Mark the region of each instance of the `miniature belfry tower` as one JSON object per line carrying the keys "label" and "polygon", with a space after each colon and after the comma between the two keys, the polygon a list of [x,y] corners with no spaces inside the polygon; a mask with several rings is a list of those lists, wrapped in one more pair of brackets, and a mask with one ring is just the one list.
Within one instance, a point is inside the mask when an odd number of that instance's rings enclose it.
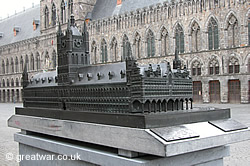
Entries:
{"label": "miniature belfry tower", "polygon": [[77,28],[75,24],[74,14],[71,14],[70,19],[68,22],[67,30],[66,31],[66,35],[63,34],[62,31],[60,23],[59,24],[57,35],[57,41],[58,63],[58,85],[68,85],[74,83],[76,78],[77,78],[77,68],[82,67],[90,64],[89,49],[89,36],[87,30],[86,24],[84,21],[84,26],[82,35]]}

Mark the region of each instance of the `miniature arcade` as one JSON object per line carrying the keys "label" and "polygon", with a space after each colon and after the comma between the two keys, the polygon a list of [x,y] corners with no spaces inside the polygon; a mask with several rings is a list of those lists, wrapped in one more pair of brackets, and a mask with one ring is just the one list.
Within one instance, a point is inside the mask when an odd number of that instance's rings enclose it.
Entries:
{"label": "miniature arcade", "polygon": [[16,108],[16,113],[7,121],[10,127],[21,129],[21,133],[15,133],[15,141],[19,142],[19,153],[23,155],[33,154],[56,155],[62,155],[71,156],[79,153],[80,159],[76,160],[45,160],[41,161],[21,160],[20,165],[58,165],[95,165],[118,166],[123,165],[127,166],[138,165],[148,166],[163,165],[169,166],[176,165],[223,165],[223,158],[229,155],[229,144],[250,139],[250,129],[231,118],[230,109],[202,108],[193,107],[192,92],[192,81],[186,68],[182,68],[177,53],[171,69],[170,63],[152,64],[141,66],[130,56],[123,62],[110,64],[94,65],[90,64],[88,33],[85,23],[81,34],[75,26],[74,16],[72,14],[65,36],[62,32],[59,24],[57,36],[58,54],[58,70],[39,74],[32,77],[24,70],[23,77],[24,96],[23,97],[23,108]]}

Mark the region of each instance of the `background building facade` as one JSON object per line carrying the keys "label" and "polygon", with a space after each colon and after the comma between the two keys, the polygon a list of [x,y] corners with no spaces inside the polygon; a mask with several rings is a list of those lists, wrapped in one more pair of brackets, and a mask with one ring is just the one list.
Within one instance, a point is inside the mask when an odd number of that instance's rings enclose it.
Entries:
{"label": "background building facade", "polygon": [[[54,1],[41,0],[40,5],[17,15],[0,22],[0,60],[1,64],[0,77],[0,98],[2,102],[12,102],[14,99],[21,102],[21,75],[23,68],[25,62],[29,72],[34,74],[46,70],[55,70],[57,65],[56,40],[56,35],[58,20],[62,25],[63,32],[67,27],[67,21],[71,12],[75,17],[77,26],[82,29],[84,18],[90,19],[88,26],[90,36],[90,56],[92,64],[112,63],[125,60],[130,55],[142,64],[157,63],[167,61],[171,62],[174,58],[175,47],[180,55],[182,66],[186,65],[191,72],[193,79],[194,102],[244,103],[249,103],[250,99],[250,8],[249,0],[236,0],[232,1],[222,0],[185,0],[179,1],[153,0],[122,0],[52,0]],[[15,21],[16,16],[23,20],[30,20],[30,22],[23,25],[18,25]],[[28,31],[34,36],[21,35],[27,27],[32,28]],[[6,28],[6,22],[12,22],[9,25],[13,31],[9,32],[4,32]],[[6,40],[6,35],[11,33],[13,40]],[[23,37],[19,40],[16,40],[18,35]],[[37,17],[29,12],[36,12]]]}

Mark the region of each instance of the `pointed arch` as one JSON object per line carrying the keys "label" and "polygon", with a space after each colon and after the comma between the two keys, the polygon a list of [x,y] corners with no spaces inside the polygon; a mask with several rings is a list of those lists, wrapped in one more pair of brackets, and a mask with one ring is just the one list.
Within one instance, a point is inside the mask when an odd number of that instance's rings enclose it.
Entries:
{"label": "pointed arch", "polygon": [[52,16],[51,20],[52,22],[52,26],[55,26],[56,24],[56,7],[54,2],[52,5],[52,9],[51,13],[52,11]]}
{"label": "pointed arch", "polygon": [[134,40],[135,52],[135,57],[139,59],[141,58],[141,34],[140,36],[139,32],[136,32],[134,36]]}
{"label": "pointed arch", "polygon": [[218,23],[215,18],[216,17],[212,17],[212,15],[209,20],[207,25],[208,39],[208,49],[211,50],[218,49],[219,47],[219,28]]}
{"label": "pointed arch", "polygon": [[184,32],[182,26],[181,27],[180,23],[177,23],[175,26],[174,31],[175,29],[175,33],[174,37],[175,41],[175,46],[177,50],[178,53],[184,53]]}
{"label": "pointed arch", "polygon": [[45,6],[44,13],[44,28],[48,28],[49,26],[49,11],[47,6]]}
{"label": "pointed arch", "polygon": [[235,14],[231,11],[226,18],[225,29],[226,30],[228,35],[227,34],[228,40],[228,46],[230,47],[234,47],[239,45],[239,26],[238,26],[239,24],[238,19],[237,19]]}
{"label": "pointed arch", "polygon": [[163,26],[160,31],[160,44],[161,48],[160,52],[161,50],[161,55],[164,56],[168,55],[169,49],[169,35],[167,29]]}
{"label": "pointed arch", "polygon": [[101,44],[101,62],[104,63],[108,62],[108,58],[107,47],[107,43],[105,39],[102,39]]}
{"label": "pointed arch", "polygon": [[110,44],[110,56],[112,57],[113,61],[117,61],[118,55],[118,46],[117,39],[114,37],[113,37]]}
{"label": "pointed arch", "polygon": [[122,58],[123,61],[130,57],[132,57],[132,53],[131,44],[130,44],[128,36],[125,34],[123,35],[122,44],[122,51],[123,49],[122,54],[123,55]]}
{"label": "pointed arch", "polygon": [[155,36],[152,30],[150,29],[148,29],[146,37],[146,43],[147,53],[147,57],[154,57],[155,55]]}
{"label": "pointed arch", "polygon": [[16,73],[19,72],[19,61],[17,56],[16,55],[15,62],[15,71]]}
{"label": "pointed arch", "polygon": [[192,52],[196,52],[200,50],[201,46],[200,42],[201,40],[200,41],[201,37],[201,30],[200,26],[196,20],[193,20],[190,27],[190,31],[191,43],[191,50]]}
{"label": "pointed arch", "polygon": [[62,0],[61,3],[61,22],[62,24],[66,22],[66,6],[64,0]]}
{"label": "pointed arch", "polygon": [[228,72],[229,74],[233,74],[240,73],[240,64],[239,59],[235,56],[231,56],[228,61]]}

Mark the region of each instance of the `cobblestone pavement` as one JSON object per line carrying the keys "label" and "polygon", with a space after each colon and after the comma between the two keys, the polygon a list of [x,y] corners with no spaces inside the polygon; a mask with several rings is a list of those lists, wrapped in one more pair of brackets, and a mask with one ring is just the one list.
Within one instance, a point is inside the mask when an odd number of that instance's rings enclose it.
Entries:
{"label": "cobblestone pavement", "polygon": [[[8,153],[12,153],[15,157],[18,153],[18,144],[15,142],[13,137],[14,133],[19,132],[19,130],[7,127],[7,121],[10,116],[14,114],[14,107],[16,106],[20,106],[23,104],[0,104],[0,159],[0,166],[17,166],[19,162],[13,161],[15,160],[9,161],[6,160],[6,154]],[[233,144],[230,147],[231,156],[224,159],[224,165],[227,166],[249,166],[250,164],[250,140],[244,142]],[[231,108],[232,112],[232,117],[236,120],[237,120],[250,127],[250,104],[195,104],[195,106],[205,106],[223,108]]]}

